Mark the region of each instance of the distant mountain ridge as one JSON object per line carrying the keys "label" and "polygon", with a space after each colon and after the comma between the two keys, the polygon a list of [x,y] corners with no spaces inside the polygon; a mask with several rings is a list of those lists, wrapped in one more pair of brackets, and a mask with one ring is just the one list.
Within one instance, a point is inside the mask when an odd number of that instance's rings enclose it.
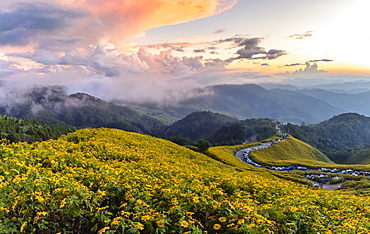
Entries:
{"label": "distant mountain ridge", "polygon": [[124,130],[145,133],[153,133],[162,129],[165,125],[160,121],[147,115],[141,114],[129,107],[123,106],[119,106],[84,93],[79,93],[66,95],[61,87],[44,87],[31,90],[24,98],[24,102],[8,106],[0,106],[0,114],[11,116],[24,119],[34,119],[46,124],[50,124],[69,125],[77,127],[101,127],[118,128]]}
{"label": "distant mountain ridge", "polygon": [[174,104],[160,107],[153,105],[142,104],[136,103],[137,108],[146,107],[147,114],[157,111],[161,111],[162,115],[175,116],[181,118],[195,111],[210,111],[236,117],[240,119],[253,118],[268,118],[280,121],[298,123],[304,122],[309,123],[317,123],[327,119],[335,115],[346,112],[344,110],[331,105],[323,100],[302,93],[289,90],[268,90],[257,85],[253,84],[246,84],[242,85],[219,85],[209,87],[211,94],[196,97]]}
{"label": "distant mountain ridge", "polygon": [[331,92],[326,90],[320,89],[304,89],[302,90],[296,91],[313,97],[317,99],[324,100],[331,105],[350,112],[355,112],[364,115],[370,116],[370,91],[359,93],[352,94],[346,93],[341,93]]}

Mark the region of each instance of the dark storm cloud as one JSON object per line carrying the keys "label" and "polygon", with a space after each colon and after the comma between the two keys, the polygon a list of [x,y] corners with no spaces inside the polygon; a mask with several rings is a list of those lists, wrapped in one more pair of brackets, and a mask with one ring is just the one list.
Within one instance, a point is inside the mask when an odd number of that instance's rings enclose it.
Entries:
{"label": "dark storm cloud", "polygon": [[289,36],[289,38],[292,38],[300,40],[307,38],[312,36],[312,31],[308,31],[302,34],[294,34]]}
{"label": "dark storm cloud", "polygon": [[78,9],[73,9],[62,7],[58,7],[53,5],[41,3],[19,3],[14,5],[9,9],[0,11],[0,45],[24,46],[29,44],[33,38],[39,35],[46,35],[57,34],[62,31],[74,26],[75,20],[86,17],[89,15],[87,11]]}

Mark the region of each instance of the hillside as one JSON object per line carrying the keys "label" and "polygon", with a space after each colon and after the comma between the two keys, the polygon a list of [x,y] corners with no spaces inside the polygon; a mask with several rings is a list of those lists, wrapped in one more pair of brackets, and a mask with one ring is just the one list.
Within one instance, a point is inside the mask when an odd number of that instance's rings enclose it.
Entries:
{"label": "hillside", "polygon": [[356,152],[351,155],[343,162],[346,164],[362,164],[366,165],[370,164],[370,150],[368,147],[367,149],[363,149]]}
{"label": "hillside", "polygon": [[217,130],[209,139],[210,142],[216,145],[230,145],[241,144],[247,142],[253,142],[268,138],[271,136],[276,134],[277,130],[276,129],[276,122],[271,119],[265,118],[261,118],[257,119],[250,119],[240,120],[239,122],[226,126],[226,125]]}
{"label": "hillside", "polygon": [[319,149],[333,161],[339,163],[343,163],[352,154],[354,150],[356,151],[358,147],[364,147],[370,143],[370,118],[354,113],[346,113],[334,117],[330,119],[315,125],[303,126],[288,124],[282,126],[282,130],[303,141]]}
{"label": "hillside", "polygon": [[181,140],[186,142],[186,139],[195,142],[201,139],[205,139],[209,141],[214,145],[223,145],[227,144],[230,145],[241,144],[245,142],[252,142],[270,137],[276,133],[276,122],[270,119],[265,118],[257,119],[250,119],[240,120],[221,114],[206,111],[202,112],[195,112],[172,124],[168,127],[163,135],[166,139],[170,139],[173,141],[182,141],[178,138],[186,138]]}
{"label": "hillside", "polygon": [[62,87],[40,87],[32,90],[23,96],[23,101],[17,104],[7,104],[0,107],[0,114],[11,116],[24,119],[35,119],[45,124],[56,125],[70,125],[76,127],[103,127],[116,128],[130,131],[146,133],[155,133],[163,128],[164,124],[155,118],[145,115],[139,113],[126,106],[118,106],[87,94],[81,93],[66,95]]}
{"label": "hillside", "polygon": [[6,116],[0,115],[0,139],[6,139],[11,142],[21,142],[19,141],[29,142],[42,141],[51,139],[55,139],[65,134],[75,131],[76,129],[71,127],[63,126],[52,126],[41,124],[37,121],[33,120],[24,120]]}
{"label": "hillside", "polygon": [[205,112],[195,112],[172,124],[166,129],[164,135],[167,137],[180,137],[189,138],[193,141],[197,141],[202,138],[207,140],[210,136],[214,135],[217,130],[224,126],[226,126],[240,121],[235,118],[230,117],[226,115],[204,111]]}
{"label": "hillside", "polygon": [[[0,145],[0,197],[0,228],[5,232],[20,233],[105,233],[123,232],[136,233],[202,233],[206,231],[210,233],[297,233],[324,232],[329,229],[334,232],[343,233],[357,233],[366,232],[369,227],[369,198],[346,195],[340,193],[313,189],[307,186],[280,179],[272,172],[245,164],[239,167],[230,163],[225,164],[167,141],[139,134],[110,129],[84,129],[60,138],[30,145],[23,143],[8,145],[4,144]],[[227,161],[234,157],[232,153],[224,151],[219,155]]]}
{"label": "hillside", "polygon": [[317,149],[289,135],[286,140],[272,146],[268,148],[258,150],[250,152],[250,158],[254,161],[259,163],[263,165],[283,166],[298,165],[314,167],[323,167],[323,165],[327,166],[327,164],[333,164],[333,162]]}

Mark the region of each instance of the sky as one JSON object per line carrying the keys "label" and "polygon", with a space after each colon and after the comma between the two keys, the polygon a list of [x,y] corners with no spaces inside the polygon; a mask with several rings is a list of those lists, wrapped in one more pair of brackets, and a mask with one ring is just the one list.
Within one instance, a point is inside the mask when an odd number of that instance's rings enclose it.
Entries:
{"label": "sky", "polygon": [[368,29],[370,2],[366,0],[313,0],[307,1],[285,0],[82,0],[0,0],[0,100],[14,99],[14,94],[39,85],[64,85],[67,93],[84,92],[107,100],[174,102],[207,93],[207,87],[212,85],[272,82],[288,82],[296,78],[352,81],[357,80],[370,80],[370,33]]}

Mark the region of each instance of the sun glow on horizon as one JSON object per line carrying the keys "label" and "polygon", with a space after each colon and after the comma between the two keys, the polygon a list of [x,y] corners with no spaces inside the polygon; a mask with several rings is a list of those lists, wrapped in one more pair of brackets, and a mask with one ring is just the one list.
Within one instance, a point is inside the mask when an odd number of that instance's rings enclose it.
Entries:
{"label": "sun glow on horizon", "polygon": [[[326,25],[306,44],[305,49],[310,53],[321,54],[322,57],[330,56],[337,64],[346,64],[350,67],[363,67],[361,68],[370,70],[369,60],[370,48],[370,31],[365,27],[366,23],[370,22],[370,15],[368,12],[370,8],[370,1],[364,0],[355,2],[351,7],[346,9],[336,18]],[[356,69],[350,68],[351,71]]]}

